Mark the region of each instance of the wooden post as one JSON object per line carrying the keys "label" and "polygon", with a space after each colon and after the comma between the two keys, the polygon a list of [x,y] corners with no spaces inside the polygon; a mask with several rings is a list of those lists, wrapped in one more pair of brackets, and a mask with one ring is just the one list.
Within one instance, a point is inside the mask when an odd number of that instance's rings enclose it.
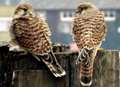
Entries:
{"label": "wooden post", "polygon": [[[79,66],[74,64],[78,54],[77,53],[65,52],[65,50],[61,52],[59,50],[55,53],[57,58],[61,65],[66,71],[67,73],[65,77],[60,78],[56,78],[53,76],[51,74],[41,61],[39,62],[33,57],[29,54],[25,54],[22,52],[9,52],[8,47],[5,46],[1,47],[0,48],[0,76],[3,78],[0,78],[0,87],[82,87],[79,81]],[[93,84],[89,87],[119,87],[119,51],[114,51],[100,50],[97,55],[95,59],[94,68],[93,80]]]}
{"label": "wooden post", "polygon": [[[94,67],[93,82],[93,84],[89,87],[119,87],[119,51],[107,51],[101,50],[100,52],[99,50],[95,60]],[[71,70],[70,68],[71,72],[71,77],[70,75],[71,79],[70,84],[71,86],[69,87],[83,87],[79,82],[79,66],[76,66],[74,62],[75,62],[75,58],[76,56],[70,59]]]}

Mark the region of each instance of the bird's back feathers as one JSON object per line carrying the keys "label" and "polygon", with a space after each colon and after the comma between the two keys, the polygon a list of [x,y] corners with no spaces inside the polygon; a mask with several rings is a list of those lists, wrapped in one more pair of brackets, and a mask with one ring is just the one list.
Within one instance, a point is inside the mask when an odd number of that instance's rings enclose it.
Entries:
{"label": "bird's back feathers", "polygon": [[23,19],[21,18],[17,19],[13,19],[12,25],[12,29],[11,27],[12,30],[10,30],[13,37],[12,38],[16,40],[19,45],[24,48],[26,48],[31,51],[33,52],[31,53],[38,54],[47,53],[51,48],[51,42],[50,37],[51,33],[50,32],[47,24],[42,20],[36,16],[35,17],[31,17],[27,19]]}
{"label": "bird's back feathers", "polygon": [[[52,47],[51,38],[50,40],[51,33],[49,29],[48,24],[40,17],[34,15],[32,11],[32,7],[27,4],[23,4],[21,5],[20,3],[20,6],[18,6],[15,12],[14,17],[12,21],[11,27],[10,30],[11,35],[12,39],[12,41],[13,41],[17,44],[22,48],[24,49],[33,55],[35,59],[36,58],[39,62],[40,61],[39,57],[36,55],[41,55],[48,54],[48,57],[46,58],[41,58],[42,61],[46,66],[52,73],[55,77],[61,77],[65,75],[66,74],[65,71],[60,65],[56,59],[56,57],[55,56],[49,57],[50,56],[49,54],[51,51],[53,56],[54,55],[52,51]],[[53,62],[55,63],[51,62],[51,61],[55,61]],[[50,61],[48,60],[52,60]]]}

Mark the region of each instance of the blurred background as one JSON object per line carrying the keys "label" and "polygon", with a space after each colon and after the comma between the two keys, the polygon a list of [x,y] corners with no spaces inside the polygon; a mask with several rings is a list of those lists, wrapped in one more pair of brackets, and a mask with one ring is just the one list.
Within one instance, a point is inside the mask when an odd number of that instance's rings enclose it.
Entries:
{"label": "blurred background", "polygon": [[52,38],[51,36],[53,43],[69,44],[73,45],[74,43],[72,39],[72,19],[74,15],[75,8],[82,2],[84,1],[91,2],[97,6],[99,8],[105,12],[105,20],[107,23],[108,31],[107,36],[105,40],[102,45],[103,48],[108,49],[120,49],[120,0],[0,0],[0,41],[9,41],[10,39],[9,32],[9,28],[10,24],[9,24],[12,18],[12,15],[17,4],[21,3],[22,2],[29,2],[33,5],[34,11],[35,9],[36,14],[41,16],[47,21],[52,32]]}

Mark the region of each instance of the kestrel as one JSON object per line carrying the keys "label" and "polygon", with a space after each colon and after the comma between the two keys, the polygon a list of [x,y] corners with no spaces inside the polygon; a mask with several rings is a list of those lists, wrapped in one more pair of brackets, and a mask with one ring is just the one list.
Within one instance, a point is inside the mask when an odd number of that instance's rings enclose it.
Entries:
{"label": "kestrel", "polygon": [[104,13],[98,9],[95,5],[91,4],[92,3],[84,2],[86,3],[81,3],[76,10],[74,18],[73,27],[73,36],[74,40],[76,43],[79,49],[79,53],[78,57],[76,61],[76,64],[80,63],[80,83],[84,86],[90,86],[92,83],[93,67],[94,60],[96,55],[97,51],[101,45],[101,44],[105,37],[107,29],[106,28],[106,24],[104,18]]}
{"label": "kestrel", "polygon": [[[52,46],[51,37],[50,39],[51,33],[49,27],[45,20],[44,21],[42,17],[38,17],[34,12],[31,4],[27,3],[21,3],[23,4],[19,4],[16,8],[14,13],[12,23],[11,21],[11,26],[10,31],[12,39],[12,43],[14,43],[20,46],[20,48],[21,48],[31,53],[37,60],[41,60],[47,67],[52,73],[55,77],[61,77],[65,75],[66,73],[62,67],[60,65],[56,59],[55,55],[54,55],[52,50]],[[35,55],[44,55],[42,54],[47,54],[49,55],[45,58],[40,58],[37,56]]]}

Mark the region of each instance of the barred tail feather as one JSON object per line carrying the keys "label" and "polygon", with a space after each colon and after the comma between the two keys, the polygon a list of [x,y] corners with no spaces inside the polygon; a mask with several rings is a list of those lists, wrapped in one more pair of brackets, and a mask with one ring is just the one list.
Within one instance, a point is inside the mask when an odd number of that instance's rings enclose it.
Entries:
{"label": "barred tail feather", "polygon": [[80,81],[81,85],[86,86],[90,86],[92,83],[93,67],[93,64],[92,57],[94,50],[93,48],[83,48],[79,53],[79,54],[78,58],[76,62],[77,64],[80,63]]}
{"label": "barred tail feather", "polygon": [[56,58],[52,51],[49,52],[50,57],[49,57],[46,61],[43,57],[42,60],[44,63],[55,77],[61,77],[66,75],[66,74],[65,70],[61,67]]}
{"label": "barred tail feather", "polygon": [[92,64],[88,64],[86,65],[85,63],[81,63],[80,66],[80,81],[81,85],[86,86],[90,86],[92,83],[93,69],[93,64],[91,63]]}

